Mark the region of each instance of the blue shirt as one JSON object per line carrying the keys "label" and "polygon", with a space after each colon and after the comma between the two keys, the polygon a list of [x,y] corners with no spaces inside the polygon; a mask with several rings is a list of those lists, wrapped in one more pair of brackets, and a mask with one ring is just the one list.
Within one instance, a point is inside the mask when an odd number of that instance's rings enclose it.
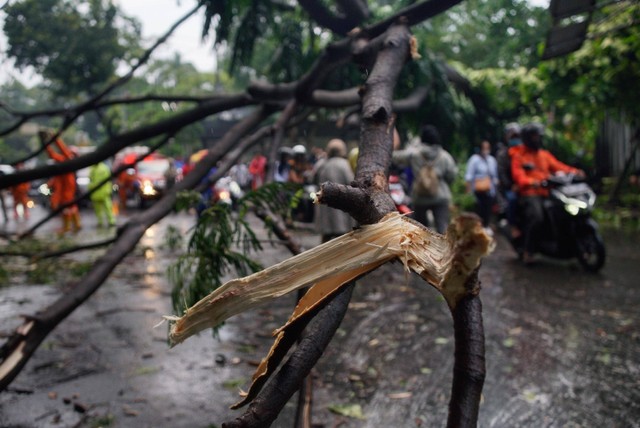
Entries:
{"label": "blue shirt", "polygon": [[474,154],[468,161],[465,176],[465,181],[471,185],[477,179],[489,176],[491,179],[491,187],[490,194],[495,197],[496,191],[496,186],[498,182],[497,167],[497,161],[492,155],[488,155],[486,158],[478,154]]}

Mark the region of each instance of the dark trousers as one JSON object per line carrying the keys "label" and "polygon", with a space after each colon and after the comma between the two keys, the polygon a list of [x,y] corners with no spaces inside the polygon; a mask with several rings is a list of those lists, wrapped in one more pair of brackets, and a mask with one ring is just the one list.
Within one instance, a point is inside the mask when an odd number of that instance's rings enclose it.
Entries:
{"label": "dark trousers", "polygon": [[[437,232],[442,234],[446,233],[450,218],[449,203],[446,201],[436,204],[422,205],[416,204],[414,208],[414,212],[413,216],[415,220],[428,227],[433,227]],[[431,211],[433,216],[435,225],[431,226],[428,221],[427,216],[427,211]]]}
{"label": "dark trousers", "polygon": [[475,192],[476,202],[476,211],[480,218],[481,218],[483,227],[488,227],[490,223],[491,219],[492,210],[495,198],[488,192]]}
{"label": "dark trousers", "polygon": [[543,197],[539,196],[522,196],[520,200],[524,217],[524,249],[530,254],[532,254],[536,251],[537,237],[540,232],[544,222]]}

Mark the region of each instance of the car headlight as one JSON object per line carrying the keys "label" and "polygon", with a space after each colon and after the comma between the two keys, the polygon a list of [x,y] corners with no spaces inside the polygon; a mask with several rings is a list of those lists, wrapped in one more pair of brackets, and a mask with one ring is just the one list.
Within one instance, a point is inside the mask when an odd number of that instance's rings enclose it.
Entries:
{"label": "car headlight", "polygon": [[152,196],[156,194],[156,191],[152,183],[148,180],[144,180],[142,183],[141,188],[142,194],[146,196]]}

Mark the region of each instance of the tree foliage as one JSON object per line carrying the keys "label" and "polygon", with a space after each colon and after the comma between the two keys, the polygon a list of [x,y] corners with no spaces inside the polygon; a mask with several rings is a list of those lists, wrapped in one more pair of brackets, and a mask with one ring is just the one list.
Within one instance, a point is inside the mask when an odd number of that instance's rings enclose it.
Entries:
{"label": "tree foliage", "polygon": [[523,67],[530,68],[535,67],[538,62],[537,48],[550,25],[550,18],[545,8],[532,6],[527,0],[467,0],[447,12],[421,25],[416,31],[416,36],[432,50],[438,53],[447,60],[461,63],[472,69],[486,69]]}
{"label": "tree foliage", "polygon": [[93,91],[98,87],[113,78],[119,62],[128,58],[133,44],[140,36],[139,25],[133,20],[124,16],[112,2],[103,0],[24,0],[9,3],[3,10],[6,14],[4,32],[8,40],[7,55],[15,60],[15,66],[21,69],[31,66],[50,83],[50,87],[56,94],[69,95]]}

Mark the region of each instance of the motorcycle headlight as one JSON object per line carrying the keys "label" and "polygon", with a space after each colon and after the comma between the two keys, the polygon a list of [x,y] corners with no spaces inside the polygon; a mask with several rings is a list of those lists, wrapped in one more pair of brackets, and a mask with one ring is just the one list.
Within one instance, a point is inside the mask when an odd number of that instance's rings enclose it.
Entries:
{"label": "motorcycle headlight", "polygon": [[565,198],[564,203],[565,210],[571,215],[575,215],[579,214],[583,210],[587,210],[588,206],[588,203],[582,200],[575,198]]}
{"label": "motorcycle headlight", "polygon": [[580,207],[576,206],[578,205],[571,204],[567,204],[565,205],[565,209],[570,215],[574,216],[577,215],[580,211]]}

